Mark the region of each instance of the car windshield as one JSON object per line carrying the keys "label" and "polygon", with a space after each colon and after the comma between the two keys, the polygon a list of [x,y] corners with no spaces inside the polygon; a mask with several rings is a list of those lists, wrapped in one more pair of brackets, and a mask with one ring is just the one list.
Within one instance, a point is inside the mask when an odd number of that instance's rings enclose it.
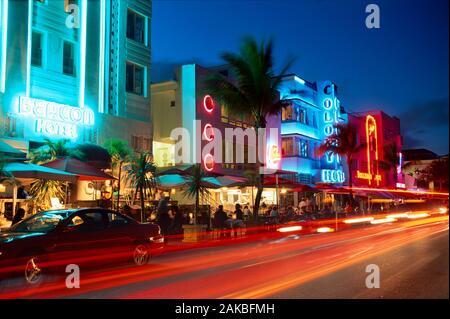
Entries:
{"label": "car windshield", "polygon": [[10,231],[19,232],[48,232],[56,228],[59,223],[67,217],[68,211],[57,211],[53,212],[49,211],[47,212],[43,212],[35,215],[29,218],[24,220],[10,228]]}

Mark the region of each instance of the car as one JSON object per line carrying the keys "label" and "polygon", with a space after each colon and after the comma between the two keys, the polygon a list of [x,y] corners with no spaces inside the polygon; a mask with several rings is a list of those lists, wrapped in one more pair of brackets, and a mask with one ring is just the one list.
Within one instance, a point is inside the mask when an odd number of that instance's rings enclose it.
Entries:
{"label": "car", "polygon": [[40,284],[47,275],[66,269],[67,265],[73,265],[89,267],[120,262],[128,260],[138,266],[146,265],[153,256],[160,252],[164,245],[164,241],[159,225],[151,223],[140,223],[129,217],[114,211],[102,208],[79,208],[73,209],[44,211],[33,215],[12,226],[9,230],[0,233],[0,281],[13,277],[18,279],[27,285],[36,286]]}

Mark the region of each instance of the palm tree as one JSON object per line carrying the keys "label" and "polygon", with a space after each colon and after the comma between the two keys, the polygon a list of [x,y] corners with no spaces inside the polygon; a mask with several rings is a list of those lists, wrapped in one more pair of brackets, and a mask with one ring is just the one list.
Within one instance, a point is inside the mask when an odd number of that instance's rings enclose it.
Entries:
{"label": "palm tree", "polygon": [[337,155],[341,157],[345,157],[348,168],[348,177],[349,185],[350,199],[353,205],[353,193],[352,189],[353,185],[353,174],[352,159],[354,155],[360,151],[365,145],[365,143],[358,143],[357,138],[357,128],[350,124],[338,123],[334,125],[335,129],[335,133],[326,138],[317,150],[318,155],[321,156],[328,152]]}
{"label": "palm tree", "polygon": [[204,180],[207,176],[206,172],[202,168],[200,164],[197,164],[192,167],[191,174],[184,177],[186,182],[185,183],[186,187],[184,191],[184,195],[190,198],[195,198],[194,224],[196,225],[199,208],[200,198],[204,198],[204,197],[209,195],[209,185],[205,184]]}
{"label": "palm tree", "polygon": [[141,152],[138,157],[134,158],[126,169],[127,173],[127,177],[135,189],[136,193],[134,194],[139,194],[140,198],[141,214],[141,222],[144,222],[145,208],[145,200],[149,197],[149,193],[153,192],[157,185],[155,177],[156,167],[152,160],[151,155],[145,152]]}
{"label": "palm tree", "polygon": [[439,185],[437,190],[441,191],[448,187],[449,181],[449,162],[448,157],[443,157],[432,161],[425,169],[419,171],[420,176],[419,180],[425,181],[429,183],[431,182],[435,182]]}
{"label": "palm tree", "polygon": [[75,147],[71,147],[68,145],[71,141],[68,139],[62,139],[54,141],[48,138],[44,138],[44,145],[31,152],[29,157],[31,162],[36,164],[40,164],[48,162],[58,158],[66,157],[70,157],[82,160],[85,158],[85,154],[80,150]]}
{"label": "palm tree", "polygon": [[63,189],[68,186],[67,182],[56,181],[52,180],[38,180],[32,184],[31,184],[29,192],[33,198],[33,202],[38,205],[38,209],[43,210],[48,210],[51,206],[51,198],[60,198],[65,202],[66,197],[66,193]]}
{"label": "palm tree", "polygon": [[[236,81],[230,82],[224,76],[218,75],[213,76],[205,81],[206,87],[209,93],[220,103],[227,107],[229,111],[237,115],[251,120],[255,130],[259,133],[259,128],[266,129],[266,118],[271,115],[277,115],[287,103],[279,99],[279,93],[278,89],[282,80],[282,76],[286,73],[292,62],[285,65],[277,77],[274,70],[273,43],[272,41],[258,43],[254,38],[245,37],[238,53],[225,52],[221,56],[225,63],[229,65],[232,73]],[[258,170],[257,193],[254,205],[254,218],[257,219],[261,199],[263,190],[262,178],[259,172],[261,163],[255,168]]]}
{"label": "palm tree", "polygon": [[395,142],[391,142],[393,143],[386,144],[383,149],[384,149],[384,155],[382,160],[378,160],[378,164],[380,168],[386,171],[388,171],[392,170],[395,183],[397,182],[398,178],[398,176],[397,169],[400,162],[400,153]]}
{"label": "palm tree", "polygon": [[120,194],[121,184],[122,171],[123,165],[131,159],[133,152],[129,145],[127,141],[119,139],[108,139],[104,144],[104,146],[107,150],[111,157],[111,161],[113,170],[117,169],[116,177],[118,178],[118,185],[117,198],[116,209],[119,209]]}
{"label": "palm tree", "polygon": [[[70,157],[82,160],[85,158],[85,154],[77,148],[69,145],[71,141],[68,139],[62,139],[55,141],[45,137],[44,141],[45,141],[44,145],[30,152],[29,158],[31,163],[38,164],[43,164],[59,158]],[[38,180],[31,185],[30,190],[30,194],[33,198],[35,204],[39,203],[42,208],[50,208],[50,198],[57,197],[66,201],[66,192],[62,190],[67,189],[68,183],[59,181],[43,180]]]}

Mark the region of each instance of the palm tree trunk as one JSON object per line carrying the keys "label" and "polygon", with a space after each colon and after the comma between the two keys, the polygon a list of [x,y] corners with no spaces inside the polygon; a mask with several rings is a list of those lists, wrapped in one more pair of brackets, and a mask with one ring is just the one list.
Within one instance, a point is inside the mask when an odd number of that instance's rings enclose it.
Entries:
{"label": "palm tree trunk", "polygon": [[258,185],[254,204],[253,215],[255,223],[258,219],[259,210],[260,206],[261,199],[262,197],[263,187],[259,186]]}
{"label": "palm tree trunk", "polygon": [[120,199],[121,180],[122,166],[123,164],[121,160],[119,163],[118,181],[118,186],[117,199],[116,210],[119,211]]}
{"label": "palm tree trunk", "polygon": [[255,222],[257,222],[259,213],[260,204],[264,187],[263,188],[264,175],[260,173],[260,169],[264,164],[259,163],[259,135],[258,137],[259,132],[259,128],[266,128],[265,121],[265,119],[259,118],[259,120],[256,126],[255,127],[257,134],[256,155],[257,159],[256,172],[256,176],[258,176],[257,194],[256,194],[253,211],[253,217]]}
{"label": "palm tree trunk", "polygon": [[194,219],[193,224],[196,225],[197,225],[197,220],[199,205],[199,194],[197,191],[196,196],[195,204]]}
{"label": "palm tree trunk", "polygon": [[139,189],[140,198],[141,210],[141,222],[144,222],[145,212],[145,202],[143,189],[141,186]]}

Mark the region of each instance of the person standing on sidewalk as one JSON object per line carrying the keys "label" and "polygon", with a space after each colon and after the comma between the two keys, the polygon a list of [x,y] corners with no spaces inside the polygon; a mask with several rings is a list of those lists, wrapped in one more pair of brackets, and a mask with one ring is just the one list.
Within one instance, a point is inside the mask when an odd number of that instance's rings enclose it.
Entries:
{"label": "person standing on sidewalk", "polygon": [[235,206],[235,210],[234,215],[235,215],[235,219],[233,222],[234,237],[237,237],[237,228],[243,228],[244,226],[243,217],[244,219],[244,214],[242,210],[240,204],[237,203]]}
{"label": "person standing on sidewalk", "polygon": [[165,198],[161,198],[158,204],[157,211],[157,222],[161,229],[162,234],[164,237],[164,242],[167,243],[170,230],[171,223],[171,219],[169,215],[168,198],[164,197]]}

